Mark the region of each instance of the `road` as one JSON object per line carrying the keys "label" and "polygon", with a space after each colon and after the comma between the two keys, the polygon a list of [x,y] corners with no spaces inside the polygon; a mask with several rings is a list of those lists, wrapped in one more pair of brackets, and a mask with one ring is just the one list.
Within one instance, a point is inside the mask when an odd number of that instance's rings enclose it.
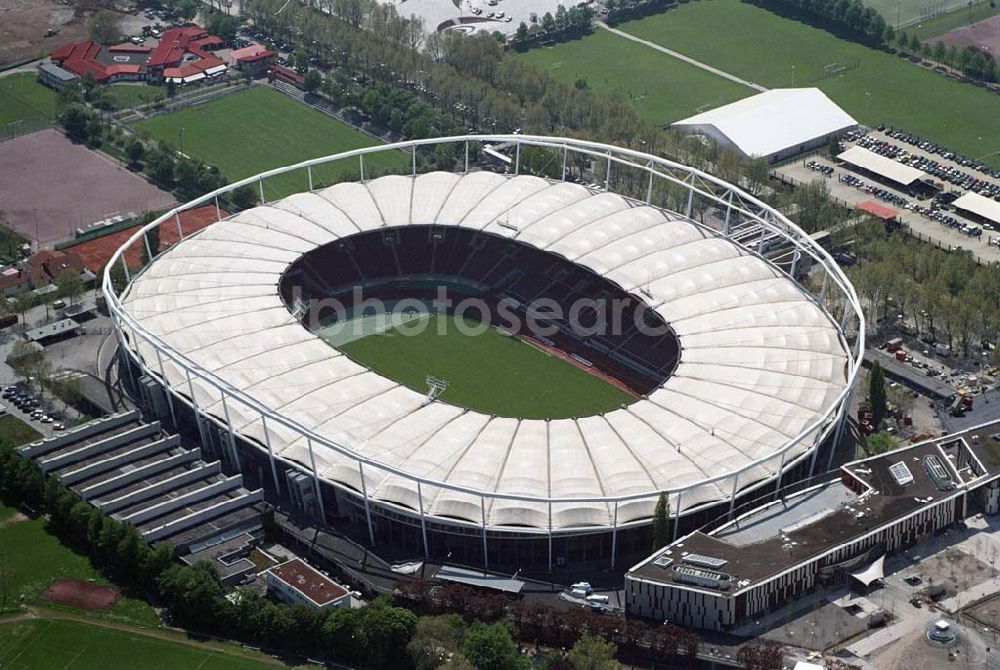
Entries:
{"label": "road", "polygon": [[615,28],[609,26],[602,22],[597,22],[598,26],[618,36],[632,41],[661,52],[665,54],[711,73],[760,92],[765,92],[769,89],[753,82],[746,80],[680,53],[657,44],[640,38]]}

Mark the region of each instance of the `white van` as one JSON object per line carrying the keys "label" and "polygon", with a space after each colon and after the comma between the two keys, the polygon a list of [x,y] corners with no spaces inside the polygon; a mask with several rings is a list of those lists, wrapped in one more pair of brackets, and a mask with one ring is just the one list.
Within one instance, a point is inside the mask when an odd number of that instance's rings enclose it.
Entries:
{"label": "white van", "polygon": [[949,346],[941,343],[937,343],[934,348],[935,352],[940,356],[945,357],[950,356],[951,350]]}

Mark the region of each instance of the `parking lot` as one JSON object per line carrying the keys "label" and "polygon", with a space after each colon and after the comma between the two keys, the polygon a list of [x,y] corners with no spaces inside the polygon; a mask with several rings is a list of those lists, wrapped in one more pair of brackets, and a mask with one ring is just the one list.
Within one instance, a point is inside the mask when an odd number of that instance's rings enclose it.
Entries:
{"label": "parking lot", "polygon": [[778,174],[793,183],[824,181],[832,197],[853,208],[867,200],[878,200],[897,212],[896,217],[911,233],[946,250],[967,249],[981,262],[1000,262],[1000,226],[955,211],[951,203],[965,193],[974,192],[988,198],[1000,198],[1000,172],[972,158],[962,156],[903,132],[885,129],[849,136],[844,145],[845,149],[857,145],[890,159],[925,172],[935,182],[943,187],[936,197],[906,192],[824,156],[815,155],[777,169]]}

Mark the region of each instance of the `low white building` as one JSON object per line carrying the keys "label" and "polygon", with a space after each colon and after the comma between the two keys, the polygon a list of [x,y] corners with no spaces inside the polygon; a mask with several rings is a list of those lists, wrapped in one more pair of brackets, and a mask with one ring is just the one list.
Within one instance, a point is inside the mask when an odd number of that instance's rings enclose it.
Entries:
{"label": "low white building", "polygon": [[686,132],[707,136],[723,147],[730,149],[747,158],[766,158],[770,162],[776,162],[828,143],[830,139],[858,126],[858,122],[833,102],[819,88],[793,88],[767,91],[674,123],[672,127]]}
{"label": "low white building", "polygon": [[272,568],[265,572],[265,580],[270,592],[280,599],[291,604],[302,604],[313,608],[350,607],[350,592],[297,557]]}

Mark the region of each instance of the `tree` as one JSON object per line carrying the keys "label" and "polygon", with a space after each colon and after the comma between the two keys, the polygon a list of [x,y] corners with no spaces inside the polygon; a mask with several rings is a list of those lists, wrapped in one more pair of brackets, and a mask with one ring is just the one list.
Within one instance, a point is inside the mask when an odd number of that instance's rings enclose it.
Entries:
{"label": "tree", "polygon": [[76,298],[84,292],[84,284],[82,279],[77,272],[70,270],[62,273],[57,276],[54,282],[57,288],[57,295],[61,298],[65,298],[69,299],[70,304],[73,304]]}
{"label": "tree", "polygon": [[305,76],[303,85],[306,92],[311,94],[315,93],[320,87],[322,83],[322,77],[319,71],[315,69],[309,69]]}
{"label": "tree", "polygon": [[864,440],[863,447],[865,451],[868,455],[875,455],[894,450],[898,445],[897,439],[886,431],[883,430],[870,435]]}
{"label": "tree", "polygon": [[877,429],[888,414],[887,397],[885,379],[883,369],[877,360],[872,365],[869,376],[869,400],[873,417],[873,424]]}
{"label": "tree", "polygon": [[517,28],[515,32],[515,40],[518,45],[524,45],[528,41],[529,35],[529,31],[528,27],[526,23],[522,21]]}
{"label": "tree", "polygon": [[459,651],[462,641],[464,625],[460,615],[455,614],[433,617],[423,617],[417,621],[413,636],[407,646],[407,652],[417,670],[433,670],[442,666]]}
{"label": "tree", "polygon": [[82,142],[87,141],[90,125],[91,113],[85,105],[81,103],[74,103],[67,106],[59,116],[59,121],[70,137],[75,140]]}
{"label": "tree", "polygon": [[192,20],[198,14],[199,6],[197,0],[180,0],[177,4],[176,10],[181,19],[188,22]]}
{"label": "tree", "polygon": [[103,44],[112,44],[121,41],[122,35],[119,25],[118,15],[111,11],[106,9],[101,9],[92,16],[87,23],[88,34],[93,41]]}
{"label": "tree", "polygon": [[257,205],[258,197],[256,190],[251,185],[245,185],[235,189],[231,194],[231,198],[233,203],[237,209],[242,210],[248,209]]}
{"label": "tree", "polygon": [[129,136],[126,141],[124,148],[124,152],[130,166],[137,167],[143,158],[145,151],[144,144],[134,136]]}
{"label": "tree", "polygon": [[191,566],[173,565],[161,574],[157,582],[160,591],[173,613],[184,621],[196,627],[210,627],[216,625],[219,612],[220,602],[224,602],[222,596],[223,590],[218,571],[213,564],[206,561],[201,561]]}
{"label": "tree", "polygon": [[406,657],[406,647],[412,637],[418,617],[409,610],[389,605],[387,599],[377,599],[360,611],[355,629],[356,642],[364,652],[364,659],[368,666],[381,668],[399,664],[401,660]]}
{"label": "tree", "polygon": [[26,378],[32,376],[38,364],[43,358],[43,353],[25,340],[17,340],[13,345],[7,359],[10,366],[17,376]]}
{"label": "tree", "polygon": [[[159,253],[160,247],[160,226],[158,225],[153,227],[144,234],[145,240],[141,247],[142,265],[147,265]],[[147,252],[147,244],[149,250]]]}
{"label": "tree", "polygon": [[619,666],[614,658],[616,650],[615,645],[601,638],[584,633],[567,654],[573,670],[613,670]]}
{"label": "tree", "polygon": [[661,492],[658,499],[654,512],[652,527],[652,550],[656,551],[666,546],[671,540],[671,525],[669,504],[668,497],[666,492]]}
{"label": "tree", "polygon": [[309,58],[307,53],[303,50],[299,49],[294,54],[293,60],[295,69],[300,75],[305,75],[309,67]]}
{"label": "tree", "polygon": [[234,16],[219,12],[212,12],[205,21],[205,28],[208,32],[221,38],[227,42],[232,41],[236,36],[239,26],[239,20]]}
{"label": "tree", "polygon": [[488,624],[477,621],[471,624],[464,637],[462,645],[463,654],[476,670],[527,670],[527,660],[518,653],[518,649],[507,624],[500,622]]}

